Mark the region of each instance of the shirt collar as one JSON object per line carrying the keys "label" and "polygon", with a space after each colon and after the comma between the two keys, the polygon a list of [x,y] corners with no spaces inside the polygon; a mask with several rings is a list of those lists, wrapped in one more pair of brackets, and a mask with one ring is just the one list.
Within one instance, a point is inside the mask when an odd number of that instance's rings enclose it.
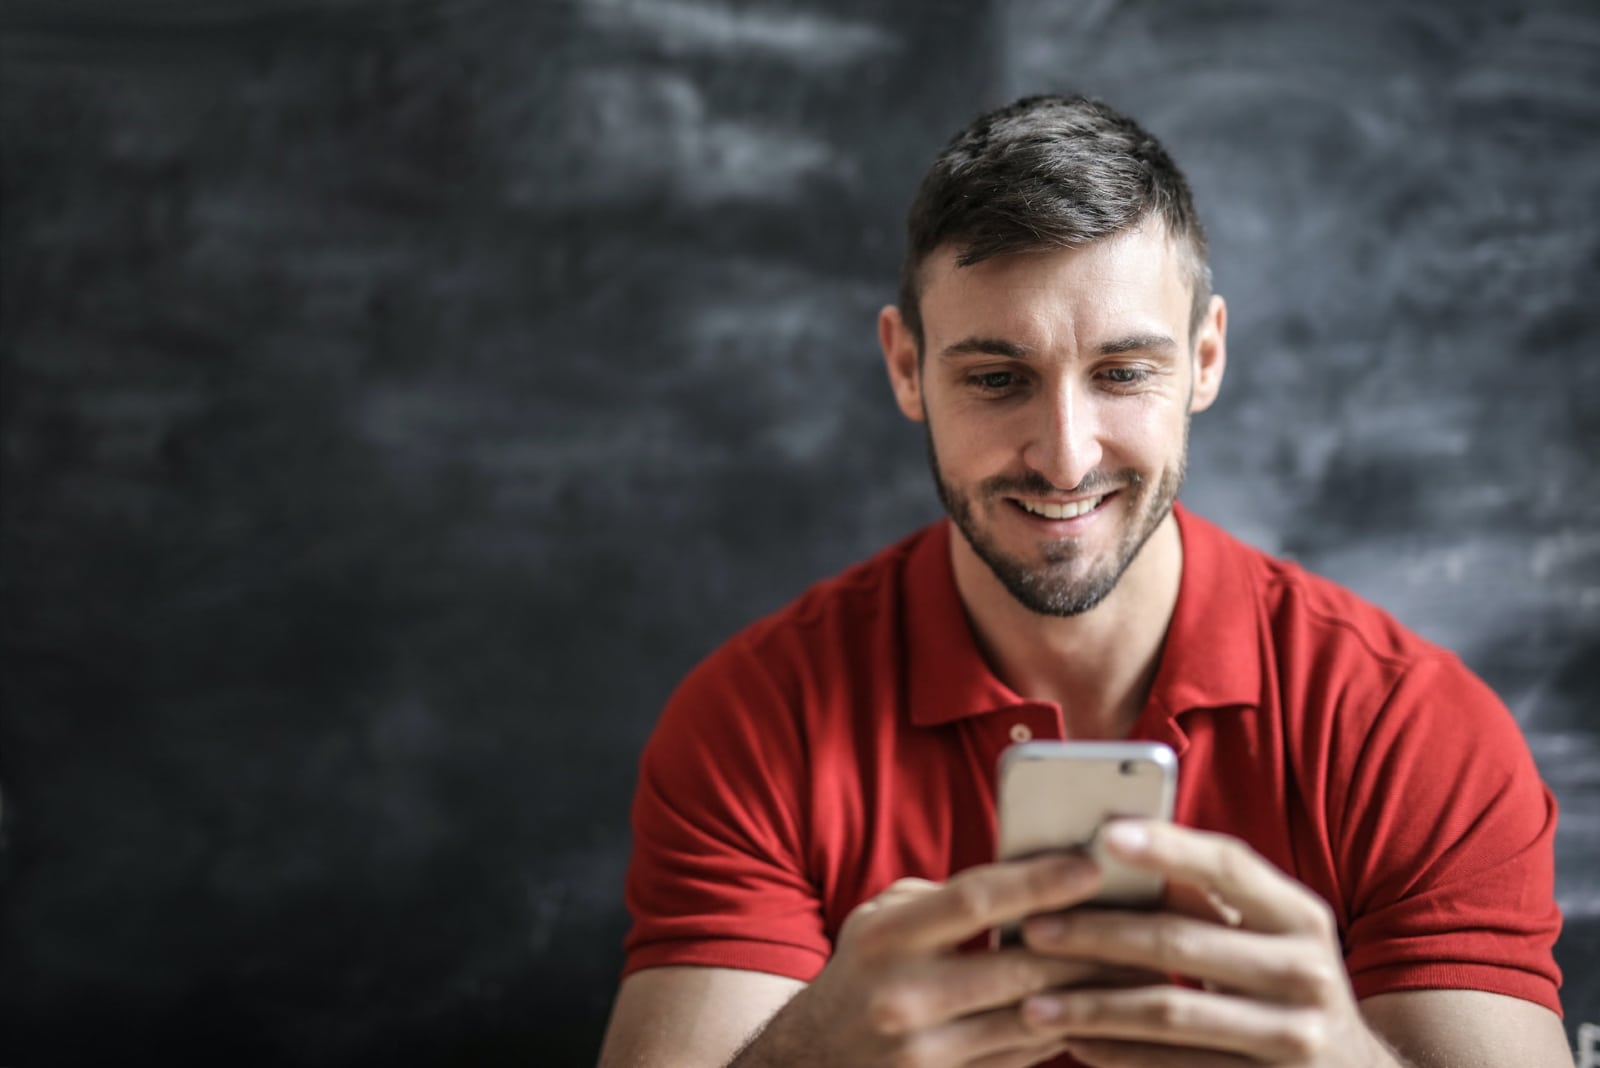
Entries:
{"label": "shirt collar", "polygon": [[[1153,714],[1166,721],[1192,709],[1255,705],[1259,702],[1262,670],[1258,598],[1241,548],[1218,527],[1174,505],[1184,552],[1179,593],[1152,693],[1141,723],[1147,723]],[[933,726],[972,716],[1030,704],[995,676],[979,650],[955,583],[950,558],[951,523],[947,520],[936,524],[915,546],[906,564],[905,609],[909,717],[916,726]]]}
{"label": "shirt collar", "polygon": [[1260,599],[1247,549],[1220,528],[1174,504],[1183,548],[1183,564],[1179,593],[1149,703],[1172,717],[1193,709],[1259,705],[1261,697],[1263,630]]}
{"label": "shirt collar", "polygon": [[995,676],[979,650],[955,583],[950,555],[951,523],[947,520],[936,524],[916,546],[906,564],[905,615],[909,709],[910,720],[918,726],[931,726],[1027,703]]}

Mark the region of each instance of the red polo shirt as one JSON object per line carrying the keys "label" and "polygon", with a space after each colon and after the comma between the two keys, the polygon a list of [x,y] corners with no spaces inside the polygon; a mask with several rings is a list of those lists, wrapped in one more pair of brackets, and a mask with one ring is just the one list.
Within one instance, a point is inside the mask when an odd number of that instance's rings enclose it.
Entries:
{"label": "red polo shirt", "polygon": [[[1450,653],[1424,641],[1342,588],[1259,552],[1178,508],[1184,563],[1178,600],[1152,694],[1130,737],[1167,742],[1180,756],[1178,822],[1240,837],[1333,906],[1356,996],[1419,988],[1467,988],[1517,996],[1560,1011],[1552,947],[1561,922],[1553,900],[1554,799],[1540,780],[1518,728],[1500,701]],[[1016,740],[1065,737],[1059,705],[1022,699],[995,677],[975,645],[951,572],[948,524],[941,521],[826,582],[735,636],[694,670],[671,698],[642,758],[626,897],[635,924],[627,939],[627,973],[659,965],[706,965],[756,970],[809,980],[823,967],[845,915],[901,877],[937,880],[995,857],[995,774],[1000,751]]]}

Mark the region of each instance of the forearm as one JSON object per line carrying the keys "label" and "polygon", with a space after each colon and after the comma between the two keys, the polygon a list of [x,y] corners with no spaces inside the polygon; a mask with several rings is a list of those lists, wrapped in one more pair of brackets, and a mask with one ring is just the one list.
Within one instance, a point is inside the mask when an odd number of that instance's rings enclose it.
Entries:
{"label": "forearm", "polygon": [[813,1061],[817,1046],[816,1037],[817,1026],[811,1020],[812,1001],[817,997],[814,988],[809,986],[801,990],[747,1038],[725,1068],[807,1068]]}
{"label": "forearm", "polygon": [[1497,1068],[1510,1064],[1532,1068],[1571,1068],[1572,1055],[1561,1020],[1552,1010],[1530,1001],[1481,991],[1436,989],[1394,992],[1366,997],[1359,1006],[1367,1024],[1403,1068]]}
{"label": "forearm", "polygon": [[1425,1068],[1425,1066],[1416,1064],[1402,1055],[1377,1031],[1368,1023],[1365,1028],[1372,1051],[1370,1055],[1373,1068]]}

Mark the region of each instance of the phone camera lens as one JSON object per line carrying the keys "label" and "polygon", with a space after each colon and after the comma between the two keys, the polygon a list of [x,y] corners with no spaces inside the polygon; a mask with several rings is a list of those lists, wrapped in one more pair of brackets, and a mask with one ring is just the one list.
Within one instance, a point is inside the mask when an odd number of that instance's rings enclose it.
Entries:
{"label": "phone camera lens", "polygon": [[1136,763],[1132,760],[1124,760],[1120,762],[1119,769],[1120,773],[1124,775],[1130,775],[1134,773],[1136,768]]}

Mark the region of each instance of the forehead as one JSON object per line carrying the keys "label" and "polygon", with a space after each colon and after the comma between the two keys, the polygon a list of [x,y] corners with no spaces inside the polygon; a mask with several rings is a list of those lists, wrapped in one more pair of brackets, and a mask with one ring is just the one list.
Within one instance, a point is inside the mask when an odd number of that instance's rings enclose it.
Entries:
{"label": "forehead", "polygon": [[938,248],[924,264],[920,306],[928,345],[941,345],[976,332],[1007,338],[1045,348],[1136,331],[1163,331],[1180,340],[1187,336],[1191,294],[1180,253],[1159,225],[1144,225],[1080,247],[1001,255],[966,267],[957,266],[960,249],[952,244]]}

